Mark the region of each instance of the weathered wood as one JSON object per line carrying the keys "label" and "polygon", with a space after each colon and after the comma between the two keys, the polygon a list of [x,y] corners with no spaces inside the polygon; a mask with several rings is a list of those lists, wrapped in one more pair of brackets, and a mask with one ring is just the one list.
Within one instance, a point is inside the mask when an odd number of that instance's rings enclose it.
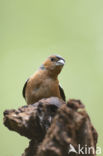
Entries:
{"label": "weathered wood", "polygon": [[[82,147],[86,145],[89,147],[93,146],[95,151],[96,149],[97,137],[97,133],[92,124],[83,104],[78,100],[70,100],[67,104],[63,101],[61,99],[54,97],[50,97],[52,98],[43,99],[32,105],[25,106],[20,108],[17,110],[6,110],[4,113],[4,125],[9,128],[9,129],[17,132],[21,135],[26,137],[30,139],[29,147],[27,148],[22,156],[62,156],[79,155],[75,153],[68,153],[71,144],[78,152],[78,145],[79,143]],[[90,156],[96,156],[95,152],[91,151]],[[84,156],[89,154],[83,154]]]}

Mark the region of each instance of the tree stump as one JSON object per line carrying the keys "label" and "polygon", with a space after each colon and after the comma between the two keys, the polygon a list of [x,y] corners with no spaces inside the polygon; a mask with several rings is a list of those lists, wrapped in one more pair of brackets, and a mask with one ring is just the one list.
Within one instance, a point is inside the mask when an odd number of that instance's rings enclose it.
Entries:
{"label": "tree stump", "polygon": [[[78,100],[71,99],[66,103],[62,100],[56,97],[53,97],[49,98],[43,99],[31,105],[27,105],[22,107],[17,110],[6,110],[4,113],[4,125],[10,130],[16,131],[18,133],[22,136],[24,136],[31,140],[30,141],[28,148],[27,147],[22,155],[23,156],[76,156],[80,155],[89,156],[95,156],[96,154],[96,148],[97,138],[98,136],[96,131],[92,124],[83,104]],[[83,147],[82,151],[78,151],[78,145],[79,147]],[[89,147],[93,147],[90,151]]]}

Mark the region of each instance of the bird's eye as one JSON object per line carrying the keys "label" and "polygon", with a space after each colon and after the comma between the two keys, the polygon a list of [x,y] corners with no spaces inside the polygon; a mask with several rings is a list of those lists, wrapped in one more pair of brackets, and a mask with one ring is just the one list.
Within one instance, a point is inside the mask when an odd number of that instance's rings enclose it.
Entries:
{"label": "bird's eye", "polygon": [[55,61],[55,59],[53,58],[51,58],[51,61]]}

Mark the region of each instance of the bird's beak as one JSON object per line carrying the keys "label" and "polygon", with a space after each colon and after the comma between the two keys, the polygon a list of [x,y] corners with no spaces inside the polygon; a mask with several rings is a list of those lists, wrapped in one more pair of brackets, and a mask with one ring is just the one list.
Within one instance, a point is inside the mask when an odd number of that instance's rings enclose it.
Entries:
{"label": "bird's beak", "polygon": [[63,66],[65,63],[66,62],[62,59],[61,59],[55,63],[57,64],[55,65],[59,66]]}

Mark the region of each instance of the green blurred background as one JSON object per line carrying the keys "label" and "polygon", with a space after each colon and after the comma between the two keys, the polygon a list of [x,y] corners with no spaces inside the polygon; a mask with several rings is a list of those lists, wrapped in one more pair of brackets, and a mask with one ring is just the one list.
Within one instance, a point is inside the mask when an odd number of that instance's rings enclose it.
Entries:
{"label": "green blurred background", "polygon": [[17,133],[9,131],[2,123],[3,121],[3,111],[6,109],[17,108],[26,104],[22,96],[22,90],[24,83],[29,76],[34,73],[46,58],[47,57],[52,54],[57,54],[62,55],[66,59],[66,63],[63,70],[60,75],[59,79],[65,91],[67,99],[71,98],[80,99],[84,103],[89,114],[91,118],[92,122],[96,129],[99,134],[98,146],[102,148],[103,144],[103,128],[102,124],[103,112],[103,0],[71,0],[73,1],[65,0],[0,0],[0,96],[0,155],[5,156],[20,156],[28,145],[29,140],[25,138],[18,135]]}

